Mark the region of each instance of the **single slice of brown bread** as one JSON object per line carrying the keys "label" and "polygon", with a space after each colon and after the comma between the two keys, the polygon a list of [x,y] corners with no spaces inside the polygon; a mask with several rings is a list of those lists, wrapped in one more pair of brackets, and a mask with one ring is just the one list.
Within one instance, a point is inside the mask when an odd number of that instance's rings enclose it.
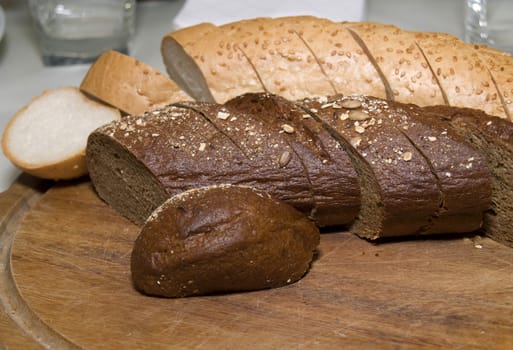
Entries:
{"label": "single slice of brown bread", "polygon": [[335,138],[348,150],[359,176],[362,199],[360,214],[350,230],[358,235],[371,239],[386,237],[419,234],[429,222],[439,206],[439,191],[436,179],[433,175],[428,164],[423,156],[403,133],[385,119],[389,117],[387,101],[360,96],[336,97],[308,99],[302,102],[302,106],[327,127]]}
{"label": "single slice of brown bread", "polygon": [[144,225],[134,245],[131,260],[131,271],[134,284],[139,291],[151,295],[169,297],[181,297],[217,293],[254,290],[284,286],[295,282],[303,277],[308,270],[320,238],[319,232],[315,225],[299,212],[283,202],[272,199],[269,195],[246,187],[222,185],[189,190],[171,198],[153,212]]}
{"label": "single slice of brown bread", "polygon": [[420,107],[414,110],[400,103],[388,102],[390,118],[383,120],[395,124],[401,131],[415,146],[424,157],[437,181],[440,193],[440,206],[430,222],[421,233],[429,234],[434,233],[461,233],[474,231],[482,227],[483,213],[491,207],[491,175],[485,155],[452,130],[438,120],[434,119],[426,120],[425,114]]}
{"label": "single slice of brown bread", "polygon": [[492,202],[491,209],[485,213],[483,228],[484,233],[495,240],[507,245],[513,247],[513,205],[511,201],[513,194],[513,123],[496,117],[487,115],[483,112],[472,109],[447,107],[443,106],[433,106],[425,109],[425,113],[431,113],[431,118],[441,120],[481,151],[487,158],[489,168],[492,173]]}
{"label": "single slice of brown bread", "polygon": [[272,128],[280,133],[287,141],[291,148],[302,162],[312,189],[315,207],[313,217],[319,226],[345,225],[353,222],[359,210],[360,192],[356,172],[347,153],[340,145],[318,122],[314,120],[293,102],[276,95],[265,93],[253,93],[242,95],[226,102],[224,107],[237,113],[250,113],[264,121]]}

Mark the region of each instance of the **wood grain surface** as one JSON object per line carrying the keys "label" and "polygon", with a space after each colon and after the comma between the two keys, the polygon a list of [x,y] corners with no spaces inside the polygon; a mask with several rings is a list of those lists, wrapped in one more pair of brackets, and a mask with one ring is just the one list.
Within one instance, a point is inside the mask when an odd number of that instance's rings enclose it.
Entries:
{"label": "wood grain surface", "polygon": [[[10,225],[2,224],[1,238],[12,237],[10,250],[4,276],[15,288],[0,288],[3,311],[0,317],[0,349],[35,349],[42,345],[47,348],[120,349],[389,349],[447,348],[458,349],[513,349],[513,250],[488,239],[471,236],[395,241],[374,244],[343,232],[323,233],[318,256],[308,274],[299,282],[282,288],[253,292],[178,299],[166,299],[143,296],[133,289],[130,277],[129,262],[132,245],[139,230],[99,200],[88,181],[55,185],[42,195],[32,188],[14,188],[0,195],[1,220],[16,222]],[[33,204],[22,206],[17,198],[23,195],[33,198]],[[18,300],[20,304],[14,310],[6,303],[10,300]],[[18,221],[13,219],[15,212],[22,212]]]}

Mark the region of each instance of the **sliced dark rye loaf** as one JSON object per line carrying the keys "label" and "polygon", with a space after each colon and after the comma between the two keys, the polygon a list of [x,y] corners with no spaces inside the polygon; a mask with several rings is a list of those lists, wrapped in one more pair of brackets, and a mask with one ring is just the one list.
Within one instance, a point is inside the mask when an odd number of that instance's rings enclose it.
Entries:
{"label": "sliced dark rye loaf", "polygon": [[[429,139],[438,130],[437,138],[450,133],[433,122],[424,130],[416,118],[424,118],[424,111],[372,98],[360,96],[353,98],[336,97],[303,101],[303,105],[314,119],[301,117],[303,122],[291,125],[302,138],[294,139],[282,129],[272,128],[264,116],[255,117],[252,113],[234,113],[230,108],[208,103],[187,103],[180,106],[172,106],[137,117],[131,116],[98,129],[89,136],[87,151],[87,160],[91,178],[100,196],[110,205],[135,222],[141,224],[153,210],[170,196],[191,188],[227,183],[247,185],[269,193],[290,203],[311,216],[316,214],[318,204],[312,184],[312,174],[317,175],[306,164],[312,149],[301,149],[298,144],[303,137],[299,130],[315,131],[315,119],[349,153],[359,175],[363,203],[359,217],[352,227],[353,232],[369,238],[429,233],[467,231],[480,224],[480,210],[487,205],[486,194],[475,197],[476,191],[463,180],[454,182],[454,195],[461,188],[464,195],[449,197],[446,193],[439,173],[450,166],[462,166],[463,173],[471,179],[476,178],[473,172],[480,168],[479,154],[471,156],[467,152],[438,164],[428,160],[430,156],[445,149],[433,147],[437,143]],[[448,206],[449,198],[455,203],[469,199],[470,206]],[[327,134],[316,140],[324,146],[329,144]],[[456,225],[447,228],[451,216],[455,218]],[[467,221],[473,210],[476,214],[469,225]],[[486,188],[486,175],[481,183]],[[315,156],[313,164],[319,160]]]}
{"label": "sliced dark rye loaf", "polygon": [[340,145],[318,122],[314,120],[293,102],[277,95],[266,93],[248,93],[225,102],[224,107],[236,113],[250,113],[264,121],[272,128],[282,134],[302,163],[306,171],[308,179],[312,187],[315,205],[315,219],[323,226],[328,226],[348,224],[353,222],[359,212],[360,192],[356,172],[347,153]]}
{"label": "sliced dark rye loaf", "polygon": [[468,232],[476,230],[481,226],[483,213],[490,205],[490,174],[483,156],[466,142],[439,123],[425,123],[420,113],[411,112],[405,105],[371,97],[353,96],[307,101],[305,105],[346,143],[351,145],[356,168],[360,174],[362,190],[362,212],[351,230],[362,236],[372,238],[409,234],[430,234]]}
{"label": "sliced dark rye loaf", "polygon": [[483,112],[472,109],[441,106],[434,106],[423,109],[425,114],[429,114],[430,118],[441,120],[446,126],[450,127],[486,155],[488,166],[492,173],[492,201],[491,208],[485,213],[484,218],[483,230],[486,235],[513,248],[513,203],[511,199],[513,195],[513,123],[503,119],[487,115]]}
{"label": "sliced dark rye loaf", "polygon": [[[137,117],[130,116],[117,123],[112,123],[98,129],[89,136],[87,148],[87,161],[91,179],[99,195],[109,204],[137,224],[142,224],[150,213],[167,198],[188,189],[225,183],[245,185],[264,191],[291,204],[309,215],[313,214],[314,204],[310,186],[300,161],[280,134],[270,132],[264,123],[254,118],[240,116],[241,120],[225,111],[220,106],[204,104],[205,115],[190,107],[184,108],[172,106]],[[290,156],[285,163],[282,156],[286,151]]]}

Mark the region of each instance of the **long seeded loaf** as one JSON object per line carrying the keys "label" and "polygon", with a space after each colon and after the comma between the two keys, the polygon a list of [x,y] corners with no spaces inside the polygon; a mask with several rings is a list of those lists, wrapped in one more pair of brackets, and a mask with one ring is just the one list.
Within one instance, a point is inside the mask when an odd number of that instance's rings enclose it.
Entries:
{"label": "long seeded loaf", "polygon": [[[277,18],[258,18],[226,24],[218,27],[211,25],[203,36],[199,35],[196,27],[180,29],[179,35],[171,32],[162,38],[161,49],[164,62],[170,75],[177,81],[184,81],[179,85],[195,99],[222,102],[247,92],[267,91],[291,99],[298,99],[335,93],[348,95],[356,93],[374,96],[405,103],[414,103],[422,106],[439,104],[480,109],[489,114],[510,119],[512,106],[513,57],[505,54],[495,54],[495,50],[467,44],[452,36],[446,34],[405,31],[390,25],[362,22],[347,22],[339,23],[309,16]],[[193,39],[188,40],[188,32]]]}

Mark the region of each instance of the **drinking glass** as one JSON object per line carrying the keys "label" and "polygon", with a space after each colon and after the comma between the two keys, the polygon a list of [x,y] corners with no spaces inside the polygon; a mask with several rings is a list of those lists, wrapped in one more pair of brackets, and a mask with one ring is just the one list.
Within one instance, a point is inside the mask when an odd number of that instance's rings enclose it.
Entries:
{"label": "drinking glass", "polygon": [[513,53],[513,0],[466,0],[465,38],[468,42],[487,45],[506,52]]}
{"label": "drinking glass", "polygon": [[29,0],[29,7],[40,46],[43,61],[45,65],[56,65],[86,63],[93,61],[106,50],[113,49],[127,54],[134,33],[135,25],[136,1],[132,0]]}

